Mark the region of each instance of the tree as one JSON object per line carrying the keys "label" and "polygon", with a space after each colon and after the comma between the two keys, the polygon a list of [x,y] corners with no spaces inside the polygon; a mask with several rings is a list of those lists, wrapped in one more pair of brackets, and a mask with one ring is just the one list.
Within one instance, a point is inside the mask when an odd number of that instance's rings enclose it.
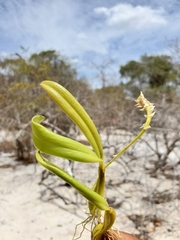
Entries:
{"label": "tree", "polygon": [[166,55],[155,56],[151,56],[143,55],[140,60],[141,61],[133,61],[135,60],[130,61],[126,64],[120,67],[120,71],[121,77],[129,79],[128,80],[128,84],[133,85],[139,86],[141,85],[148,86],[151,88],[158,88],[164,86],[174,86],[178,84],[179,75],[176,64],[173,63],[171,57]]}
{"label": "tree", "polygon": [[[51,80],[59,83],[62,85],[75,95],[80,102],[84,101],[83,96],[89,94],[89,86],[84,79],[78,79],[76,70],[72,68],[71,64],[67,60],[54,50],[50,50],[32,54],[29,58],[25,58],[19,54],[15,54],[9,57],[0,60],[0,82],[1,86],[0,91],[0,127],[4,129],[13,130],[17,131],[21,133],[30,141],[31,137],[29,136],[30,132],[30,120],[36,113],[46,116],[48,122],[53,126],[55,122],[58,128],[68,132],[72,124],[59,110],[39,86],[40,82],[44,80]],[[25,142],[25,138],[18,139],[23,135],[17,133],[15,139],[21,142]]]}
{"label": "tree", "polygon": [[[41,81],[48,79],[59,83],[76,95],[77,85],[78,85],[82,95],[85,90],[88,89],[88,84],[77,77],[76,70],[71,67],[67,60],[54,50],[50,50],[46,51],[43,51],[39,53],[33,53],[30,57],[26,59],[16,53],[13,57],[6,58],[0,61],[0,66],[1,72],[0,81],[2,81],[2,87],[0,91],[0,97],[3,101],[1,107],[1,108],[8,107],[9,110],[8,115],[16,119],[18,115],[18,122],[27,122],[37,111],[42,112],[48,112],[52,113],[51,105],[48,99],[43,92],[38,86]],[[38,111],[37,106],[41,107]],[[11,110],[9,106],[13,106]]]}
{"label": "tree", "polygon": [[120,125],[117,123],[121,122],[123,116],[120,116],[123,108],[125,96],[123,90],[122,86],[114,86],[108,85],[110,86],[103,87],[99,89],[94,90],[90,102],[90,107],[89,112],[92,113],[93,119],[100,130],[107,127]]}

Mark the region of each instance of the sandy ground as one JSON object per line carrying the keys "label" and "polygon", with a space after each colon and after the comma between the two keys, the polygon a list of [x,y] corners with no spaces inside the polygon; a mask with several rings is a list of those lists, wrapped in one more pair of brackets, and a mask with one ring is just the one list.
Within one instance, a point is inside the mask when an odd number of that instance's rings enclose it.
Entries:
{"label": "sandy ground", "polygon": [[47,240],[72,239],[75,225],[84,220],[85,214],[84,215],[85,206],[81,207],[65,205],[62,201],[59,201],[59,205],[55,203],[42,201],[40,198],[43,194],[45,187],[38,184],[40,181],[40,175],[42,171],[41,166],[36,165],[36,172],[33,164],[27,166],[19,165],[11,158],[4,155],[0,160],[0,165],[6,164],[10,164],[14,165],[14,169],[11,167],[0,169],[0,207],[0,240],[31,240],[39,239]]}
{"label": "sandy ground", "polygon": [[[22,163],[15,161],[13,157],[1,152],[0,159],[0,240],[59,240],[63,239],[70,240],[72,238],[76,224],[81,222],[87,218],[86,211],[86,206],[82,198],[75,193],[73,189],[63,185],[62,181],[56,177],[50,175],[44,182],[47,185],[40,185],[41,175],[43,168],[37,164],[32,164],[25,166]],[[120,229],[131,233],[138,234],[145,229],[149,235],[146,239],[160,240],[180,240],[180,200],[174,199],[157,204],[142,201],[142,198],[150,195],[154,189],[159,190],[160,192],[173,190],[172,194],[180,187],[179,182],[165,179],[163,176],[161,179],[151,178],[142,171],[140,167],[132,162],[131,168],[137,168],[137,171],[133,172],[125,179],[123,175],[125,171],[120,164],[114,164],[112,168],[106,173],[109,180],[107,186],[107,195],[115,208],[117,213],[117,220],[115,226]],[[96,173],[93,167],[85,165],[81,167],[75,165],[75,174],[81,179],[86,179],[86,183],[92,185]],[[133,218],[135,215],[140,217],[144,216],[148,216],[137,228]],[[90,239],[89,231],[85,231],[82,236],[82,240]],[[54,188],[59,197],[50,190],[47,189],[47,186]],[[66,199],[66,205],[61,198],[63,195]],[[154,222],[150,216],[155,216]],[[127,180],[122,183],[122,178]]]}
{"label": "sandy ground", "polygon": [[[71,240],[74,233],[74,228],[76,224],[83,221],[86,216],[84,213],[86,206],[65,205],[62,201],[46,202],[41,199],[45,187],[38,184],[40,181],[40,176],[42,171],[42,167],[38,165],[36,167],[32,164],[27,166],[22,165],[16,162],[11,158],[4,155],[0,159],[0,165],[9,164],[13,165],[15,167],[1,168],[0,171],[0,240],[40,240],[40,239],[47,240],[57,240],[64,239]],[[84,237],[89,236],[85,232]]]}

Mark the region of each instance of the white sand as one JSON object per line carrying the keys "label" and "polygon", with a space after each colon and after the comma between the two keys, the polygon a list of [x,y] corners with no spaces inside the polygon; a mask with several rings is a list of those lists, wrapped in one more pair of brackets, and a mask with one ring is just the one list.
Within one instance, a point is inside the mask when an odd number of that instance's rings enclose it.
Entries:
{"label": "white sand", "polygon": [[[40,199],[41,194],[45,188],[37,183],[40,181],[40,174],[42,171],[42,167],[37,164],[36,172],[33,164],[27,166],[19,165],[15,169],[11,168],[0,169],[0,240],[40,240],[40,239],[47,240],[53,239],[54,240],[65,239],[69,240],[72,239],[75,225],[84,220],[85,213],[84,215],[85,205],[84,207],[69,205],[64,205],[62,201],[57,201],[57,204],[44,202]],[[7,164],[11,164],[15,165],[12,158],[2,157],[1,155],[0,160],[0,165]]]}
{"label": "white sand", "polygon": [[[57,187],[58,193],[64,195],[71,200],[77,202],[78,205],[70,204],[66,206],[62,200],[57,198],[49,201],[47,201],[51,196],[50,191],[46,191],[45,186],[39,185],[42,170],[42,166],[32,164],[27,166],[22,165],[20,162],[15,162],[13,158],[3,153],[0,157],[0,166],[8,163],[15,167],[0,168],[0,240],[71,240],[73,235],[75,226],[87,217],[85,213],[86,207],[81,197],[76,195],[72,189],[65,187]],[[163,191],[164,189],[179,188],[178,184],[166,179],[162,180],[151,178],[143,173],[141,168],[134,173],[130,174],[127,179],[131,178],[143,184],[135,184],[131,181],[112,188],[108,187],[107,192],[107,197],[114,196],[116,202],[122,202],[122,204],[117,210],[117,216],[116,227],[122,230],[138,234],[139,232],[132,221],[127,218],[127,215],[136,214],[156,214],[160,217],[163,218],[159,226],[154,227],[152,222],[147,223],[146,229],[148,229],[149,233],[153,240],[180,240],[180,201],[176,200],[162,204],[152,205],[141,201],[142,197],[147,195],[156,187]],[[82,168],[76,167],[75,172],[80,178],[92,183],[95,175],[94,169],[85,164]],[[111,178],[113,184],[117,183],[122,179],[124,170],[120,164],[114,164],[107,173],[107,178]],[[49,183],[55,179],[55,185],[62,181],[55,177],[50,176]],[[85,231],[81,239],[84,240],[90,239],[89,233]],[[133,162],[131,167],[138,168]]]}

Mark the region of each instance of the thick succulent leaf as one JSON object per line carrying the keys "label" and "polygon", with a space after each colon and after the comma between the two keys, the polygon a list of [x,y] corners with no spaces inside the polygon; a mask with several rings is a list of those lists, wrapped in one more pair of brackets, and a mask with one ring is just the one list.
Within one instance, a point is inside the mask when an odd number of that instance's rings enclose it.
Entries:
{"label": "thick succulent leaf", "polygon": [[50,81],[42,81],[41,86],[49,95],[56,103],[80,129],[84,134],[93,148],[95,152],[99,158],[103,158],[103,151],[101,142],[100,137],[95,126],[93,122],[85,110],[73,96],[73,95],[63,87],[57,83]]}
{"label": "thick succulent leaf", "polygon": [[31,122],[32,128],[33,138],[33,142],[36,148],[37,149],[42,152],[48,154],[64,158],[71,160],[88,163],[98,162],[102,162],[103,160],[97,157],[97,155],[90,149],[86,146],[78,142],[73,140],[54,133],[43,126],[42,127],[41,123],[44,119],[44,117],[42,116],[36,115],[38,116],[33,117]]}
{"label": "thick succulent leaf", "polygon": [[100,209],[103,210],[107,210],[109,209],[107,201],[101,196],[95,192],[91,189],[86,186],[85,185],[74,178],[65,171],[49,161],[38,152],[36,154],[36,158],[39,163],[48,170],[56,175],[61,178],[68,183],[73,187],[85,198],[90,202]]}

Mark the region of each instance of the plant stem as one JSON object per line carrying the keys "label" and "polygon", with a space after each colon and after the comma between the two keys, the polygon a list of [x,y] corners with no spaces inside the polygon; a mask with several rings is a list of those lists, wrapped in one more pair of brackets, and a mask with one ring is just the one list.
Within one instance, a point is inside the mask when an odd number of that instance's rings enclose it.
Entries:
{"label": "plant stem", "polygon": [[140,133],[129,143],[126,147],[117,154],[115,155],[113,159],[112,159],[105,165],[105,169],[113,162],[120,156],[131,146],[143,135],[146,130],[144,129],[142,129]]}

